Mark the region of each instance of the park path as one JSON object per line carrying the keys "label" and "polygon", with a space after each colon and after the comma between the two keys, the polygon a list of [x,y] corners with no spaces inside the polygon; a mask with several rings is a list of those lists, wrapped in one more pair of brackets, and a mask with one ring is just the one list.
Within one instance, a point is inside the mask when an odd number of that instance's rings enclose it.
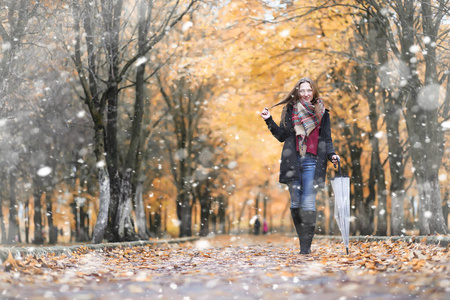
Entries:
{"label": "park path", "polygon": [[243,235],[237,236],[224,235],[181,244],[165,244],[117,248],[104,251],[95,251],[84,249],[70,255],[50,255],[39,258],[29,257],[17,261],[11,257],[3,263],[0,275],[0,299],[6,299],[169,299],[365,299],[450,299],[450,254],[447,248],[431,245],[398,241],[364,242],[352,242],[348,256],[341,242],[319,239],[314,240],[312,255],[304,256],[298,255],[298,242],[295,238],[281,234],[262,236]]}

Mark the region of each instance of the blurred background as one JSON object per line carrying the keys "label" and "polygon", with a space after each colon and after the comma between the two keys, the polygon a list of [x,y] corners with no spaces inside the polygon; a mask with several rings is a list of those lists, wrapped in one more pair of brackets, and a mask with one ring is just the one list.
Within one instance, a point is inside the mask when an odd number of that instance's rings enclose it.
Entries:
{"label": "blurred background", "polygon": [[[320,94],[331,115],[333,141],[344,171],[351,180],[351,235],[408,235],[447,234],[450,185],[449,173],[450,43],[450,3],[444,0],[398,1],[376,0],[307,1],[220,0],[142,0],[128,1],[67,0],[63,1],[0,0],[0,235],[2,244],[62,244],[221,234],[288,232],[293,230],[289,212],[289,194],[285,186],[277,183],[282,144],[272,137],[259,112],[277,102],[303,77],[310,77],[318,83]],[[318,224],[317,234],[339,234],[333,217],[334,195],[329,181],[336,171],[330,162],[326,186],[317,195]],[[270,110],[276,122],[280,121],[281,107]]]}

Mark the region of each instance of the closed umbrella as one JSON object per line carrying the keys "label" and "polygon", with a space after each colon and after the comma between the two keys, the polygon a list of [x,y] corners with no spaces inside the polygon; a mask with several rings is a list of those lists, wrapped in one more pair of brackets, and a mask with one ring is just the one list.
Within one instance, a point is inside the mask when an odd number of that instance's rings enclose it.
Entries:
{"label": "closed umbrella", "polygon": [[340,164],[340,160],[338,160],[338,172],[339,174],[335,176],[335,178],[331,180],[332,186],[335,196],[335,204],[334,215],[342,235],[347,254],[349,254],[349,249],[348,251],[349,243],[350,214],[350,180],[348,176],[343,176]]}

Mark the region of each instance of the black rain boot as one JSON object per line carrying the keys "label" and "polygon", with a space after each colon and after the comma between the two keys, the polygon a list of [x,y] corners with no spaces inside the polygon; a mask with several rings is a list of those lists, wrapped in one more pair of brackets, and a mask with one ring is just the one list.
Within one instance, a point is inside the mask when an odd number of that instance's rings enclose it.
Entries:
{"label": "black rain boot", "polygon": [[300,236],[300,245],[301,249],[300,254],[311,254],[311,245],[314,234],[316,222],[316,211],[308,211],[300,210],[299,213],[301,221],[299,238]]}
{"label": "black rain boot", "polygon": [[299,238],[299,243],[301,247],[300,241],[301,233],[301,221],[300,212],[300,208],[291,208],[291,214],[294,224],[297,234]]}

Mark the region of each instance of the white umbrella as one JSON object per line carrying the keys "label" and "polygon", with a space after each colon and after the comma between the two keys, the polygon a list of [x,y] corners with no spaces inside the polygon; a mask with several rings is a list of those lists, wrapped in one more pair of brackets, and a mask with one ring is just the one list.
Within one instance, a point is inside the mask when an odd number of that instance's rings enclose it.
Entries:
{"label": "white umbrella", "polygon": [[350,180],[348,176],[344,176],[341,171],[340,160],[338,160],[338,169],[339,175],[336,175],[334,179],[331,180],[332,185],[335,196],[335,204],[334,215],[342,235],[347,254],[349,254],[349,249],[348,251],[349,243],[350,214]]}

